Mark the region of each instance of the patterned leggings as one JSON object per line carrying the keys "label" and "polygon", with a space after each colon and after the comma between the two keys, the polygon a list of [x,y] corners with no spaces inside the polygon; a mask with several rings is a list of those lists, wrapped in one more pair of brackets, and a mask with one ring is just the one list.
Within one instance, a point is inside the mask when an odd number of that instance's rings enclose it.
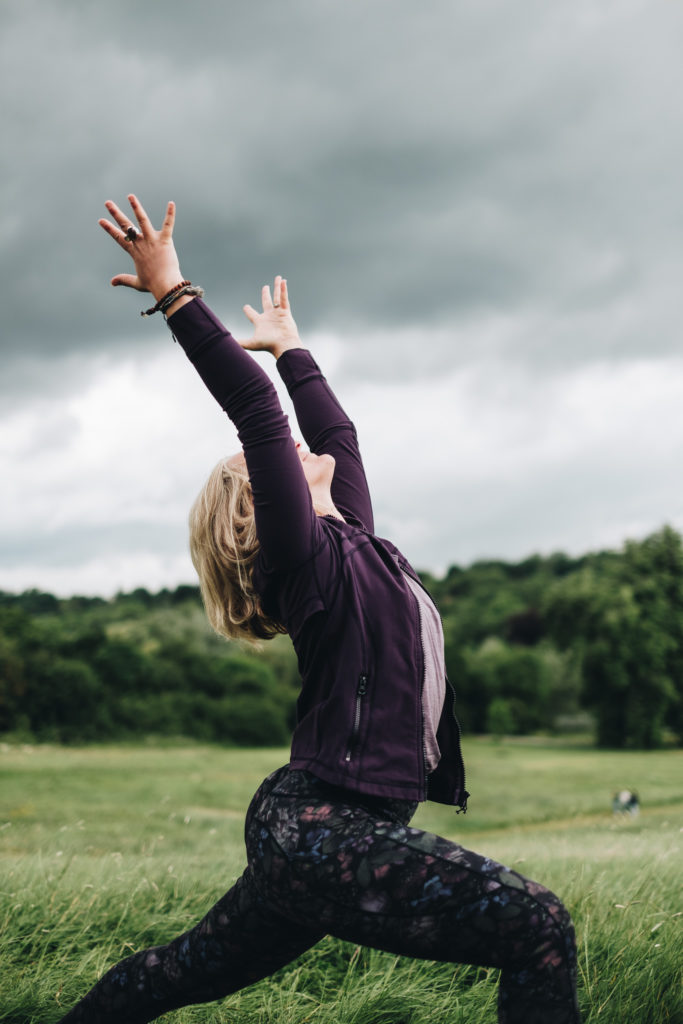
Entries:
{"label": "patterned leggings", "polygon": [[553,893],[507,868],[435,835],[407,826],[417,805],[404,801],[367,797],[324,783],[307,773],[284,767],[267,778],[254,796],[246,820],[248,867],[237,882],[194,928],[167,944],[134,954],[111,969],[60,1024],[145,1024],[171,1009],[221,998],[276,971],[327,935],[407,956],[501,968],[498,1021],[511,1024],[579,1024],[575,990],[576,954],[572,923],[566,909]]}

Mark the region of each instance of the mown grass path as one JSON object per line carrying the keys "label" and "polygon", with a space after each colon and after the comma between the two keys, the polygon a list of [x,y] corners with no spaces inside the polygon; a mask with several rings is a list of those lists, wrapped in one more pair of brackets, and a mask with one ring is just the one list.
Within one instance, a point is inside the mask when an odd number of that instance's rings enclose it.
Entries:
{"label": "mown grass path", "polygon": [[[10,1024],[51,1024],[111,963],[135,949],[170,938],[195,921],[243,869],[243,813],[259,781],[288,756],[284,750],[246,751],[187,745],[171,747],[0,747],[0,1021]],[[420,808],[415,823],[511,864],[559,892],[574,916],[580,945],[581,1001],[587,1024],[683,1024],[681,913],[683,909],[683,756],[681,752],[615,753],[530,744],[498,744],[474,740],[465,747],[472,801],[466,817],[431,803]],[[221,1003],[178,1011],[165,1019],[174,1024],[305,1024],[456,1024],[489,1024],[495,1020],[496,972],[407,960],[349,946],[328,937],[289,969]],[[644,809],[638,819],[615,819],[610,810],[611,793],[623,786],[638,789]]]}

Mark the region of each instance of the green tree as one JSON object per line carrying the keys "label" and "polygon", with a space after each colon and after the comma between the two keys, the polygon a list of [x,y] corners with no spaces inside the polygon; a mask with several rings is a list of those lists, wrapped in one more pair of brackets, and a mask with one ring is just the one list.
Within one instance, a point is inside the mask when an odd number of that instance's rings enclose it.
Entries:
{"label": "green tree", "polygon": [[683,561],[679,536],[666,528],[643,542],[627,544],[622,559],[600,575],[591,566],[567,577],[555,586],[548,596],[545,613],[549,630],[561,648],[573,647],[580,651],[585,702],[596,712],[598,744],[603,746],[652,748],[661,745],[664,725],[680,699],[680,679],[681,657],[681,627],[678,620],[683,612]]}
{"label": "green tree", "polygon": [[499,739],[514,732],[515,726],[514,715],[509,701],[500,697],[496,697],[491,702],[487,710],[487,731],[495,737]]}
{"label": "green tree", "polygon": [[19,650],[16,640],[9,636],[0,633],[0,732],[8,732],[17,728],[20,720],[25,721],[24,711],[26,703],[27,686],[24,660]]}
{"label": "green tree", "polygon": [[44,653],[40,653],[32,660],[28,690],[28,713],[32,731],[39,739],[71,742],[97,739],[106,728],[107,711],[101,683],[88,665],[80,661]]}
{"label": "green tree", "polygon": [[479,648],[466,650],[463,657],[464,666],[459,688],[463,702],[473,714],[470,727],[479,732],[489,731],[491,707],[494,701],[504,701],[509,722],[508,733],[523,734],[552,726],[549,698],[552,687],[550,667],[542,651],[535,648],[513,647],[496,638],[490,637]]}

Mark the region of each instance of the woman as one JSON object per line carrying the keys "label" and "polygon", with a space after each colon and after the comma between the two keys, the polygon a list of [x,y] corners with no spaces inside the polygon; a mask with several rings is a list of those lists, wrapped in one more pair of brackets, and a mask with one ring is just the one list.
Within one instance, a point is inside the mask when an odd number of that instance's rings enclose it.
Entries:
{"label": "woman", "polygon": [[[392,544],[374,536],[371,502],[353,427],[299,337],[289,306],[286,282],[276,277],[273,296],[264,287],[261,312],[244,307],[255,331],[250,341],[236,342],[182,277],[172,238],[175,208],[169,204],[161,231],[156,232],[135,196],[129,196],[140,232],[114,203],[106,203],[113,220],[99,223],[133,258],[136,274],[116,276],[111,283],[152,292],[177,339],[211,391],[237,427],[243,450],[217,466],[191,512],[191,547],[210,621],[224,635],[252,639],[287,631],[293,640],[303,681],[289,763],[264,781],[251,803],[246,822],[248,866],[240,879],[195,927],[167,945],[139,952],[114,967],[64,1019],[62,1024],[141,1024],[179,1006],[218,999],[267,975],[297,957],[326,934],[408,956],[502,968],[498,1020],[513,1024],[576,1024],[574,928],[564,907],[547,889],[490,860],[408,825],[419,801],[429,798],[465,809],[467,795],[452,693],[445,680],[439,616],[410,565]],[[289,392],[309,452],[294,443],[270,379],[244,349],[270,351]]]}

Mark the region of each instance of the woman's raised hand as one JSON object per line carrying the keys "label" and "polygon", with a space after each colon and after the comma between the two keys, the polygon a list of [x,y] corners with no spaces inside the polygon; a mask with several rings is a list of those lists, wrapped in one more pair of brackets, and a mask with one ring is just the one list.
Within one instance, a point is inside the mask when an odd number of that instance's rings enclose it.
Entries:
{"label": "woman's raised hand", "polygon": [[275,278],[272,298],[269,285],[262,286],[262,301],[263,311],[260,313],[248,304],[243,307],[244,313],[254,326],[254,333],[251,339],[240,339],[239,343],[243,348],[253,351],[268,351],[277,359],[285,350],[302,347],[297,328],[290,309],[286,281],[279,275]]}
{"label": "woman's raised hand", "polygon": [[111,279],[111,285],[129,287],[144,292],[151,292],[157,301],[183,280],[172,236],[175,217],[175,204],[169,201],[161,230],[157,231],[136,196],[131,194],[128,198],[139,226],[139,231],[130,220],[113,201],[106,201],[105,206],[116,223],[101,218],[98,223],[134,260],[135,274],[118,274]]}

